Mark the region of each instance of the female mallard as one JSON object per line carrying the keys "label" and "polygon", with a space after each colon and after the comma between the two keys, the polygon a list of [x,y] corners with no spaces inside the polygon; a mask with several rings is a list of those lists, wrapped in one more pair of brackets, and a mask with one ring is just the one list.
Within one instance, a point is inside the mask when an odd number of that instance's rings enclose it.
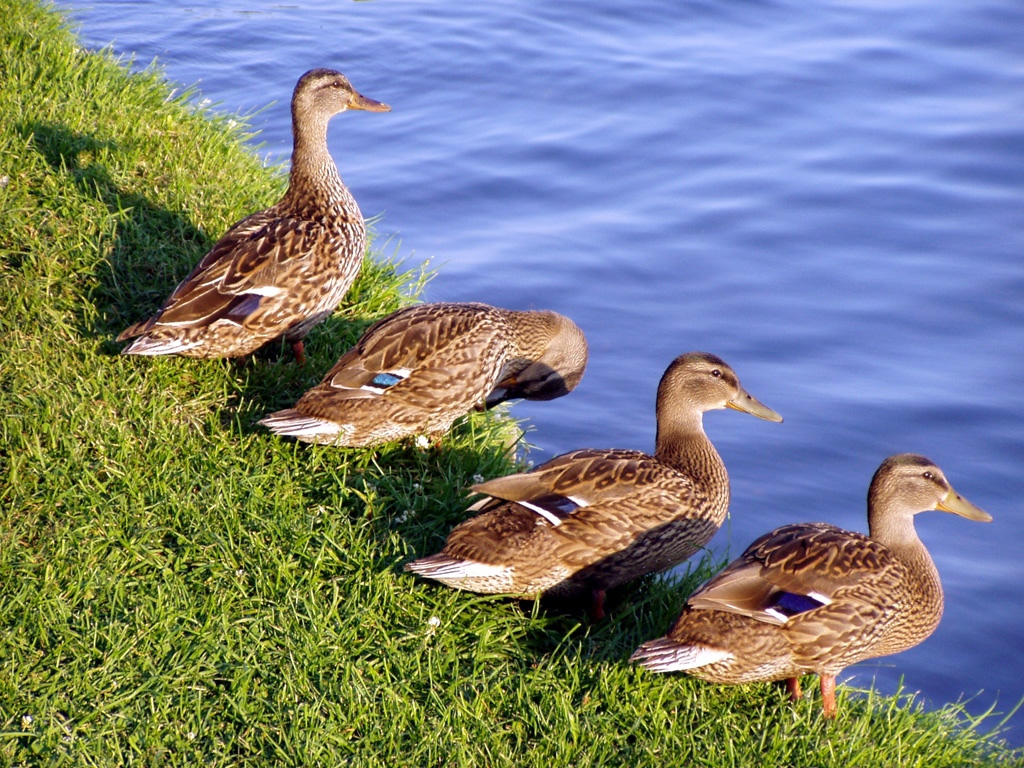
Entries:
{"label": "female mallard", "polygon": [[875,474],[868,493],[869,536],[821,523],[785,525],[757,539],[739,558],[691,595],[679,620],[666,637],[643,644],[631,657],[655,672],[684,670],[705,681],[730,684],[787,679],[793,700],[801,698],[798,676],[813,672],[819,676],[825,717],[835,717],[835,677],[847,666],[869,658],[897,653],[923,642],[938,626],[943,609],[943,593],[936,568],[915,530],[913,517],[917,512],[936,509],[987,523],[992,517],[955,493],[939,468],[924,456],[900,453],[885,460]]}
{"label": "female mallard", "polygon": [[594,600],[592,616],[602,618],[604,590],[648,573],[660,571],[683,561],[704,545],[721,526],[729,504],[729,482],[725,466],[703,429],[702,414],[711,409],[734,408],[768,420],[781,421],[781,417],[751,396],[740,384],[734,371],[717,356],[694,352],[677,357],[665,372],[658,387],[656,450],[654,456],[631,450],[578,450],[560,456],[530,471],[472,485],[472,489],[487,496],[469,509],[481,513],[453,529],[441,553],[406,564],[405,569],[458,588],[479,592],[525,594],[591,592]]}
{"label": "female mallard", "polygon": [[582,331],[567,317],[550,311],[511,311],[476,303],[435,303],[407,307],[379,320],[366,331],[353,348],[344,354],[318,385],[304,394],[293,408],[273,413],[260,422],[276,433],[308,442],[348,446],[367,446],[418,434],[438,435],[448,430],[454,421],[478,405],[492,405],[510,398],[549,400],[570,392],[582,377],[589,351]]}
{"label": "female mallard", "polygon": [[292,97],[293,150],[289,189],[276,205],[248,216],[231,227],[165,301],[156,315],[123,331],[117,340],[136,339],[122,350],[122,354],[156,355],[175,354],[196,358],[239,357],[251,353],[269,341],[284,337],[300,363],[304,361],[303,340],[309,330],[335,310],[358,273],[366,246],[366,229],[359,207],[339,176],[326,144],[327,124],[332,116],[350,109],[389,111],[389,106],[358,94],[341,73],[327,69],[313,69],[299,79]]}

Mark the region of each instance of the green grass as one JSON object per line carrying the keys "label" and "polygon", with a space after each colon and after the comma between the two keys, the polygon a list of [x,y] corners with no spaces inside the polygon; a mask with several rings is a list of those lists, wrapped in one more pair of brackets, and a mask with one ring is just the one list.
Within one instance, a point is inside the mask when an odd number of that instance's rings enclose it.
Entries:
{"label": "green grass", "polygon": [[0,449],[0,765],[205,765],[796,766],[1019,766],[1022,759],[989,734],[999,716],[972,719],[956,706],[927,713],[908,696],[887,698],[840,689],[840,719],[822,722],[816,695],[792,707],[777,686],[717,687],[680,676],[651,676],[625,661],[637,644],[666,631],[686,592],[718,562],[707,561],[682,583],[647,581],[613,596],[610,621],[592,626],[574,611],[454,592],[401,573],[404,561],[434,551],[463,512],[463,490],[475,475],[494,476],[513,466],[507,443],[517,432],[509,420],[475,413],[435,450],[393,445],[374,452],[302,446],[272,437],[254,423],[267,411],[291,404],[373,319],[412,299],[425,275],[399,273],[393,260],[376,253],[338,313],[310,336],[306,370],[271,355],[242,367],[227,362],[119,357],[118,331],[151,312],[229,223],[277,198],[285,179],[253,155],[244,121],[203,112],[186,95],[174,98],[156,70],[133,74],[108,55],[81,52],[58,16],[28,0],[13,0],[0,23],[0,385],[4,400]]}

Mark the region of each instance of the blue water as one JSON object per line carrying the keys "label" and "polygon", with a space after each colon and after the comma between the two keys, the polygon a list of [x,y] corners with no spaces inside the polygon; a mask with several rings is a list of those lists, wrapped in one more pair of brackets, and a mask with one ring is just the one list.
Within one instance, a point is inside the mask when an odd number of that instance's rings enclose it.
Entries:
{"label": "blue water", "polygon": [[[300,0],[254,13],[240,0],[179,4],[133,1],[69,4],[87,47],[112,46],[142,65],[157,57],[173,82],[192,85],[226,112],[253,112],[269,163],[287,160],[290,150],[288,100],[297,75],[316,65],[341,69],[359,90],[394,107],[390,114],[349,113],[331,123],[331,150],[366,215],[384,214],[376,227],[412,266],[426,259],[441,270],[425,294],[431,300],[480,300],[511,308],[550,307],[573,316],[589,335],[592,362],[577,392],[553,403],[515,405],[515,415],[530,418],[535,461],[583,445],[652,449],[654,392],[659,376],[674,355],[694,348],[715,352],[731,362],[750,391],[787,418],[778,426],[730,411],[705,418],[733,479],[732,517],[711,545],[736,555],[755,536],[786,521],[823,520],[863,531],[866,486],[876,466],[889,453],[914,450],[937,460],[960,492],[994,515],[991,526],[939,514],[921,515],[917,526],[937,562],[947,593],[946,617],[934,636],[916,649],[849,669],[855,683],[892,691],[901,677],[931,705],[968,698],[970,711],[1008,711],[1024,694],[1021,498],[1024,442],[1024,6],[1017,1],[843,2],[527,2],[431,4],[406,0],[352,3]],[[1024,745],[1024,717],[1017,715],[1005,737]]]}

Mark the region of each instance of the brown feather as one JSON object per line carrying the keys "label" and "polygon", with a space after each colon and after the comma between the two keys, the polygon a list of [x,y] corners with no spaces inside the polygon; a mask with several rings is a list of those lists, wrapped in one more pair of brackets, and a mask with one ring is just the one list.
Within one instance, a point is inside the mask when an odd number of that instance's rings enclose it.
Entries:
{"label": "brown feather", "polygon": [[[534,593],[599,592],[645,574],[660,571],[679,563],[703,547],[721,525],[728,507],[729,489],[726,468],[702,429],[702,412],[743,400],[749,412],[778,421],[778,415],[756,402],[739,384],[734,372],[719,358],[701,352],[677,357],[662,378],[657,401],[658,439],[654,456],[627,450],[578,450],[558,457],[530,471],[473,485],[473,490],[488,495],[470,509],[478,514],[452,530],[441,555],[408,564],[406,568],[455,587],[481,592]],[[464,563],[464,574],[458,572],[458,562]],[[436,568],[441,557],[445,568]]]}
{"label": "brown feather", "polygon": [[896,653],[921,643],[936,629],[943,611],[943,593],[935,566],[914,530],[913,516],[922,510],[941,509],[986,522],[992,518],[954,493],[939,468],[922,456],[901,453],[884,461],[872,480],[868,501],[870,537],[822,523],[786,525],[760,537],[736,560],[691,596],[684,611],[666,637],[642,645],[632,658],[656,671],[682,670],[710,682],[737,683],[794,678],[811,671],[821,677],[826,716],[834,716],[834,701],[830,700],[834,678],[846,667],[861,660]]}
{"label": "brown feather", "polygon": [[339,72],[322,69],[309,71],[298,80],[292,100],[294,150],[288,191],[274,207],[249,215],[232,226],[179,284],[151,319],[131,326],[118,336],[118,340],[136,339],[121,351],[123,354],[176,354],[200,358],[245,356],[269,341],[283,337],[291,343],[300,342],[313,326],[330,314],[343,298],[361,266],[366,244],[366,229],[357,204],[341,180],[327,148],[326,127],[330,117],[347,109],[388,110],[387,106],[360,96]]}
{"label": "brown feather", "polygon": [[[587,360],[587,346],[581,330],[566,317],[545,311],[516,312],[475,303],[438,303],[417,305],[400,310],[374,323],[351,349],[344,354],[318,385],[305,393],[292,409],[303,417],[273,413],[262,422],[276,432],[309,441],[347,445],[369,445],[419,434],[442,434],[455,420],[485,402],[498,380],[510,370],[522,370],[538,360],[548,361],[569,390],[579,381]],[[311,421],[320,421],[321,429],[310,426]]]}

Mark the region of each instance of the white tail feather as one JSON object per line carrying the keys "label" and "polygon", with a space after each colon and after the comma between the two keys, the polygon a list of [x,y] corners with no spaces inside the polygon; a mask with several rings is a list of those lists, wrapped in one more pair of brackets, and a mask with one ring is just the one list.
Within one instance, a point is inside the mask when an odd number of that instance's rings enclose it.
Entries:
{"label": "white tail feather", "polygon": [[435,555],[410,562],[405,566],[405,570],[433,579],[462,579],[487,577],[500,575],[508,569],[504,566],[487,564],[469,560],[462,560]]}
{"label": "white tail feather", "polygon": [[680,645],[664,637],[644,644],[632,655],[631,659],[653,672],[667,672],[693,669],[733,658],[733,654],[725,650],[698,645]]}
{"label": "white tail feather", "polygon": [[305,437],[332,437],[341,434],[344,429],[343,425],[334,422],[305,415],[293,409],[289,409],[271,414],[258,422],[276,434],[300,438]]}
{"label": "white tail feather", "polygon": [[142,336],[137,338],[120,351],[122,355],[134,355],[151,356],[179,354],[199,346],[200,341],[186,342],[182,339],[175,338],[155,339],[146,336]]}

